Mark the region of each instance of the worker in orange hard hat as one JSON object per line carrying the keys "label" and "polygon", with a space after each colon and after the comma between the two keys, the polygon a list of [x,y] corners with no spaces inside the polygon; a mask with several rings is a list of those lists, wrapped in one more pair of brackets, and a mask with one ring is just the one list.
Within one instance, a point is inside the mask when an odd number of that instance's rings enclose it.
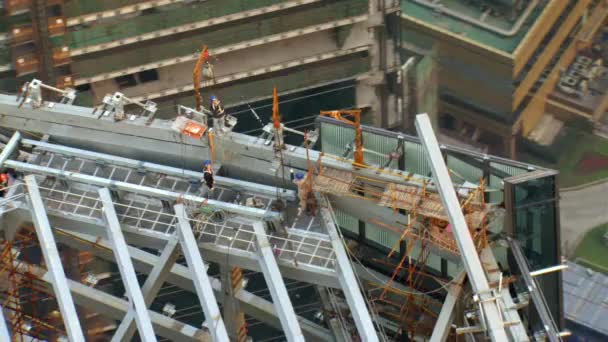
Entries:
{"label": "worker in orange hard hat", "polygon": [[6,193],[10,178],[8,173],[5,172],[5,173],[0,174],[0,196],[3,197],[4,197],[5,193]]}

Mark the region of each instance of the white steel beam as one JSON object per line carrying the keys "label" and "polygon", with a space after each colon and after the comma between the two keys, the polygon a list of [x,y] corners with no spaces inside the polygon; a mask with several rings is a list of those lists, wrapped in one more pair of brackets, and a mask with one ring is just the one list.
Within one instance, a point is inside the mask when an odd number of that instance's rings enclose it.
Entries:
{"label": "white steel beam", "polygon": [[4,317],[3,308],[0,304],[0,341],[12,341],[6,322],[5,318]]}
{"label": "white steel beam", "polygon": [[187,215],[183,204],[175,204],[174,210],[178,219],[177,231],[182,249],[184,255],[188,264],[188,268],[192,273],[192,277],[200,303],[205,315],[205,318],[214,341],[229,341],[229,337],[218,306],[209,277],[197,244]]}
{"label": "white steel beam", "polygon": [[185,200],[200,204],[206,203],[211,207],[246,216],[262,218],[279,216],[277,213],[267,210],[263,210],[205,198],[188,194],[181,194],[177,192],[159,189],[147,186],[135,184],[99,177],[47,167],[10,160],[6,160],[3,165],[20,171],[57,177],[81,183],[104,187],[108,187],[144,195],[156,197],[171,200],[177,200],[181,198]]}
{"label": "white steel beam", "polygon": [[146,304],[144,300],[128,250],[128,246],[122,233],[121,229],[111,196],[110,192],[107,188],[103,188],[98,191],[102,203],[103,211],[108,227],[108,237],[111,243],[119,270],[129,298],[134,309],[136,322],[138,329],[140,338],[146,342],[150,341],[154,342],[157,341],[148,312]]}
{"label": "white steel beam", "polygon": [[[282,327],[273,303],[246,290],[242,289],[234,295],[245,313],[271,326],[279,329]],[[79,250],[88,251],[100,258],[114,263],[111,247],[106,239],[101,239],[87,234],[67,233],[57,235],[59,241]],[[160,257],[129,245],[129,253],[133,260],[136,270],[143,273],[150,274],[156,265],[160,264]],[[190,292],[197,291],[193,286],[192,275],[188,268],[179,264],[174,264],[166,281],[171,284]],[[313,341],[333,341],[331,334],[327,329],[299,315],[298,320],[307,339]],[[210,277],[212,286],[217,299],[222,301],[223,285],[218,279]],[[374,275],[380,277],[379,273]],[[370,269],[365,271],[372,272]]]}
{"label": "white steel beam", "polygon": [[441,310],[434,327],[430,342],[443,342],[447,340],[455,315],[456,305],[461,294],[464,281],[466,277],[466,272],[460,272],[446,291],[448,291],[445,301],[443,303]]}
{"label": "white steel beam", "polygon": [[305,341],[294,310],[280,272],[262,222],[253,222],[253,226],[256,237],[257,249],[260,266],[271,295],[286,337],[289,342],[300,341]]}
{"label": "white steel beam", "polygon": [[[163,284],[169,276],[173,267],[179,256],[178,239],[170,239],[161,254],[142,287],[142,292],[146,306],[149,307],[160,290]],[[112,342],[126,342],[131,341],[136,331],[136,327],[134,319],[135,315],[133,308],[130,308],[127,314],[117,329],[111,341]]]}
{"label": "white steel beam", "polygon": [[2,166],[5,161],[9,158],[14,151],[18,148],[21,137],[19,131],[15,131],[15,132],[8,142],[5,147],[0,154],[0,166]]}
{"label": "white steel beam", "polygon": [[459,248],[468,277],[474,291],[479,297],[488,332],[492,340],[496,342],[508,341],[500,311],[496,302],[490,299],[494,296],[490,288],[481,263],[471,236],[451,179],[436,138],[429,118],[427,114],[418,114],[416,118],[416,128],[423,146],[425,150],[431,166],[434,180],[444,207],[449,216],[449,221],[453,228],[453,235]]}
{"label": "white steel beam", "polygon": [[[28,139],[23,139],[22,142],[25,146],[30,145],[35,146],[43,150],[64,155],[68,155],[91,160],[103,160],[113,165],[150,171],[172,176],[183,178],[203,179],[203,173],[190,170],[177,168],[148,162],[132,159],[101,153],[39,141]],[[282,198],[290,200],[296,200],[295,191],[275,187],[262,184],[255,183],[214,175],[214,180],[217,185],[226,187],[238,191],[245,191],[271,197],[276,197],[278,192]]]}
{"label": "white steel beam", "polygon": [[365,301],[363,297],[349,259],[342,241],[334,224],[333,216],[328,208],[323,207],[320,210],[323,221],[331,240],[332,247],[336,256],[336,268],[341,286],[341,289],[345,295],[346,300],[350,309],[359,334],[363,341],[377,341],[379,340],[373,324],[372,318],[369,312]]}
{"label": "white steel beam", "polygon": [[[91,287],[72,280],[68,280],[69,289],[76,302],[81,306],[89,308],[94,312],[112,319],[119,320],[129,311],[130,303],[117,297]],[[207,342],[211,341],[210,335],[204,330],[181,322],[151,310],[148,311],[158,335],[171,341],[190,342]],[[17,267],[23,267],[23,269],[31,272],[47,284],[52,282],[48,272],[35,265],[26,265],[22,263]]]}
{"label": "white steel beam", "polygon": [[29,197],[29,201],[32,211],[32,217],[46,266],[50,274],[52,286],[55,293],[67,334],[71,342],[76,342],[85,341],[74,303],[68,288],[67,281],[57,247],[40,193],[36,180],[34,175],[25,176],[25,181],[27,186]]}

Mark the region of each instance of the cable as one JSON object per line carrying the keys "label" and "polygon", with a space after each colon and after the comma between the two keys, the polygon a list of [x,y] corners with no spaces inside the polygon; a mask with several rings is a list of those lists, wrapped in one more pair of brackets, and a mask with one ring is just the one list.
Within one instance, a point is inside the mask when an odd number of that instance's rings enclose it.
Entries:
{"label": "cable", "polygon": [[[346,86],[327,90],[312,94],[305,95],[298,97],[285,100],[279,102],[279,104],[284,104],[312,97],[338,91],[356,87],[353,84]],[[263,108],[272,107],[272,103],[253,107],[253,109],[259,109]],[[232,116],[248,112],[250,108],[231,113]],[[237,106],[232,106],[233,108]]]}

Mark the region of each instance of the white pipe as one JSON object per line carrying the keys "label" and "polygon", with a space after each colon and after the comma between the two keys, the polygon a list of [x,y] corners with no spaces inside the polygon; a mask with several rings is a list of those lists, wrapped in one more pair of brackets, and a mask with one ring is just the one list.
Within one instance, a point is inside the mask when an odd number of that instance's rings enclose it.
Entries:
{"label": "white pipe", "polygon": [[558,265],[549,267],[542,269],[530,272],[530,275],[533,277],[545,274],[554,272],[561,271],[568,268],[568,264],[561,264],[563,265]]}

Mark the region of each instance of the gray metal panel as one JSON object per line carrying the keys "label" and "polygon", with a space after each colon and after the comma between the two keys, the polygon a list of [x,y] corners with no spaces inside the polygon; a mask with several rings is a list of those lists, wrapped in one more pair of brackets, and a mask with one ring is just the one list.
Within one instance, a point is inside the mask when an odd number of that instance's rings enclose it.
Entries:
{"label": "gray metal panel", "polygon": [[[363,144],[365,149],[374,151],[383,154],[384,156],[377,155],[377,154],[368,152],[364,153],[364,159],[366,164],[371,165],[383,166],[389,159],[388,154],[396,149],[398,145],[398,139],[379,135],[368,132],[362,132],[363,140]],[[397,162],[393,160],[392,168],[398,168]]]}
{"label": "gray metal panel", "polygon": [[178,228],[177,230],[181,246],[187,261],[189,270],[193,273],[192,277],[201,306],[205,314],[205,318],[212,335],[214,341],[229,341],[229,337],[220,312],[206,268],[199,250],[187,215],[183,204],[176,204],[174,208],[178,221]]}
{"label": "gray metal panel", "polygon": [[108,237],[111,243],[119,270],[128,296],[134,308],[135,314],[135,318],[140,337],[144,342],[153,341],[157,341],[148,312],[147,306],[144,300],[134,268],[128,250],[128,246],[123,235],[109,190],[106,187],[99,190],[99,195],[103,205],[103,211],[108,227]]}
{"label": "gray metal panel", "polygon": [[340,126],[325,122],[321,122],[320,134],[321,142],[321,151],[327,153],[342,156],[346,149],[346,145],[352,143],[355,138],[355,134],[354,129],[347,127]]}
{"label": "gray metal panel", "polygon": [[85,341],[76,310],[72,297],[68,289],[67,279],[63,268],[62,263],[46,212],[34,175],[25,176],[25,181],[27,186],[30,205],[32,209],[32,217],[46,265],[50,274],[51,283],[56,297],[67,333],[70,341],[75,342]]}
{"label": "gray metal panel", "polygon": [[405,143],[405,171],[415,173],[424,176],[428,176],[431,171],[431,168],[427,160],[424,149],[420,144],[407,141]]}
{"label": "gray metal panel", "polygon": [[462,183],[466,181],[473,183],[478,184],[483,176],[483,170],[469,164],[462,160],[448,154],[446,164],[451,171],[457,175],[453,179],[458,183]]}
{"label": "gray metal panel", "polygon": [[455,191],[436,138],[429,117],[425,114],[416,115],[416,127],[433,169],[433,177],[438,188],[442,203],[446,209],[453,230],[453,234],[459,249],[473,289],[481,298],[481,306],[487,322],[487,329],[493,341],[506,341],[507,337],[498,306],[494,301],[487,301],[486,297],[491,296],[489,286],[482,266],[463,214]]}

